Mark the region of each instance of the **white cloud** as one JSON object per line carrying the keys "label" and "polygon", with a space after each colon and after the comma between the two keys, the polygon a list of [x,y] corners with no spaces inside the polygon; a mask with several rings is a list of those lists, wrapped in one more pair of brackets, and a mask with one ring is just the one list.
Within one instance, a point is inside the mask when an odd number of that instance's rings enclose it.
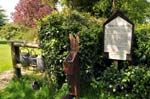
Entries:
{"label": "white cloud", "polygon": [[10,20],[8,21],[12,21],[11,18],[11,13],[15,11],[14,9],[17,4],[19,1],[20,0],[0,0],[0,4],[1,8],[5,10],[5,14],[9,17],[6,17]]}

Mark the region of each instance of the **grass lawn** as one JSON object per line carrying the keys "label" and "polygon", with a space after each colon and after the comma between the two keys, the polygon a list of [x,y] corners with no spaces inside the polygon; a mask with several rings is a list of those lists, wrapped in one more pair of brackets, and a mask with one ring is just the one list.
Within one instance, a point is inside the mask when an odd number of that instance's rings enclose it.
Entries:
{"label": "grass lawn", "polygon": [[13,68],[12,65],[11,55],[10,46],[7,44],[0,44],[0,72],[1,72],[12,69]]}

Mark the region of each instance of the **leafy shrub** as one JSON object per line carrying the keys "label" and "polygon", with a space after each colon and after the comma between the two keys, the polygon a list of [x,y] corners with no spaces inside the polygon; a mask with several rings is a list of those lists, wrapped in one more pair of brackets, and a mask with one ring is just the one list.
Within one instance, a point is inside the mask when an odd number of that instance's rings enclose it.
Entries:
{"label": "leafy shrub", "polygon": [[64,83],[62,86],[55,95],[55,99],[60,99],[66,95],[67,95],[69,90],[68,91],[69,86],[68,83]]}
{"label": "leafy shrub", "polygon": [[[55,99],[54,96],[54,91],[50,91],[49,88],[49,86],[45,84],[42,80],[43,79],[39,79],[40,76],[39,75],[37,76],[33,75],[35,76],[32,75],[28,76],[30,75],[26,75],[18,79],[13,79],[6,88],[0,91],[0,98],[3,99]],[[36,80],[34,79],[38,80],[39,84],[40,84],[40,88],[39,90],[35,90],[32,88],[32,84],[33,80]]]}
{"label": "leafy shrub", "polygon": [[[40,45],[43,51],[43,56],[44,54],[47,71],[52,81],[60,88],[63,83],[65,79],[63,71],[63,61],[69,52],[69,41],[68,37],[69,33],[77,34],[75,33],[80,32],[80,48],[79,52],[81,67],[81,85],[85,86],[85,82],[93,83],[91,85],[87,85],[95,88],[90,88],[98,93],[102,96],[96,95],[96,97],[109,97],[110,95],[114,98],[123,97],[122,99],[125,99],[129,97],[133,98],[138,97],[146,98],[150,95],[146,94],[149,93],[147,85],[148,85],[149,76],[149,61],[150,53],[149,55],[150,50],[149,35],[149,28],[144,28],[150,26],[140,26],[142,25],[137,26],[134,33],[134,37],[133,42],[134,42],[132,51],[133,61],[131,62],[127,62],[119,61],[119,71],[114,65],[110,66],[111,60],[108,60],[103,57],[103,43],[102,26],[105,19],[96,19],[88,14],[82,13],[83,14],[73,11],[71,12],[67,12],[59,13],[55,12],[50,15],[44,19],[41,23],[41,27],[39,33]],[[84,89],[86,88],[81,88],[81,93]],[[133,66],[127,66],[132,63]],[[144,75],[144,71],[148,73]],[[135,77],[132,79],[131,75]]]}
{"label": "leafy shrub", "polygon": [[7,40],[0,40],[0,44],[7,44]]}
{"label": "leafy shrub", "polygon": [[[102,53],[103,51],[102,46],[102,25],[104,21],[99,21],[103,19],[96,19],[86,14],[80,14],[76,12],[75,13],[73,12],[72,14],[64,13],[54,13],[43,20],[39,34],[39,37],[41,41],[41,47],[46,51],[43,51],[45,55],[48,55],[49,60],[53,61],[53,65],[61,64],[60,66],[62,67],[62,60],[67,54],[69,49],[69,45],[68,34],[71,33],[76,34],[74,33],[80,32],[80,51],[79,51],[81,62],[82,69],[88,70],[85,72],[94,72],[92,71],[93,66],[97,66],[96,67],[104,65],[105,68],[105,61],[107,61],[108,60],[103,60]],[[145,29],[144,27],[142,28],[136,29],[134,37],[134,42],[133,51],[132,56],[133,54],[133,60],[134,64],[144,63],[150,63],[148,62],[149,54],[149,29]],[[52,56],[50,58],[50,52]],[[142,57],[143,58],[145,59],[143,61]],[[125,62],[125,66],[127,65]]]}
{"label": "leafy shrub", "polygon": [[43,20],[41,24],[41,28],[39,32],[39,36],[41,47],[43,50],[43,55],[45,56],[45,60],[47,69],[51,76],[55,77],[55,82],[56,80],[59,86],[60,84],[64,82],[63,65],[63,61],[69,52],[69,33],[71,33],[75,34],[79,32],[80,34],[80,47],[79,54],[81,62],[81,75],[83,81],[90,81],[93,74],[92,67],[93,69],[94,65],[99,66],[100,66],[102,62],[101,52],[103,52],[99,50],[103,50],[101,48],[102,44],[100,39],[101,35],[102,27],[102,21],[99,20],[94,18],[87,14],[79,14],[78,12],[74,11],[73,12],[59,13],[56,12],[47,17]]}
{"label": "leafy shrub", "polygon": [[[115,97],[119,96],[120,97],[124,97],[123,99],[129,98],[130,99],[140,98],[143,99],[148,99],[150,97],[149,92],[149,88],[150,82],[149,84],[150,76],[150,69],[146,67],[142,66],[130,66],[126,69],[122,69],[119,71],[116,69],[114,65],[111,65],[113,66],[107,68],[104,72],[103,75],[99,76],[101,77],[99,81],[94,81],[91,84],[92,87],[96,89],[97,89],[97,93],[100,95],[104,94],[104,96],[110,97],[111,96]],[[106,92],[108,94],[105,94]],[[99,89],[101,90],[98,90]]]}
{"label": "leafy shrub", "polygon": [[134,45],[133,54],[133,59],[134,65],[143,64],[149,66],[150,66],[150,60],[149,62],[150,54],[150,30],[149,26],[150,28],[150,24],[145,24],[141,25],[142,24],[138,25],[137,26],[135,33]]}
{"label": "leafy shrub", "polygon": [[8,40],[21,40],[24,39],[22,40],[34,41],[32,40],[37,39],[37,29],[35,28],[29,28],[22,25],[12,24],[13,23],[9,23],[5,25],[0,29],[0,34],[1,36],[0,37],[4,38]]}

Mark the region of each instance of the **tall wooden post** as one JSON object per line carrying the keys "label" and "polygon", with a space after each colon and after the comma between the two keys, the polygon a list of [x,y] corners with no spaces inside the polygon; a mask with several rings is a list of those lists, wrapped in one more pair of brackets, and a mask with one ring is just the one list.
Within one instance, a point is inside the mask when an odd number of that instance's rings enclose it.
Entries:
{"label": "tall wooden post", "polygon": [[20,68],[17,67],[17,63],[19,63],[19,52],[20,54],[19,47],[18,46],[14,46],[14,42],[9,43],[11,44],[11,50],[12,62],[14,70],[14,73],[16,77],[21,77],[21,72]]}
{"label": "tall wooden post", "polygon": [[79,88],[80,82],[79,84],[80,74],[80,65],[78,52],[79,48],[79,34],[75,35],[77,36],[75,37],[74,38],[72,34],[69,35],[70,41],[70,46],[71,50],[69,54],[64,61],[64,71],[67,77],[68,83],[70,87],[69,89],[69,93],[65,96],[64,95],[63,99],[72,99],[74,97],[77,99],[79,99]]}
{"label": "tall wooden post", "polygon": [[118,69],[118,60],[113,60],[113,64],[114,64],[116,69]]}

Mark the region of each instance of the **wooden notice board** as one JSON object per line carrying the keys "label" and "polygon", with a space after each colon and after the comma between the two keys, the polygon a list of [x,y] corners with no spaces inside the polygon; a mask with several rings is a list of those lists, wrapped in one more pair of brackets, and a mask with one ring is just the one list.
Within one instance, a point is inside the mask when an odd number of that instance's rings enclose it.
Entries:
{"label": "wooden notice board", "polygon": [[113,15],[105,22],[103,28],[104,26],[104,52],[108,54],[108,58],[110,59],[117,60],[131,60],[131,56],[132,42],[133,34],[134,24],[125,16],[124,15],[122,12],[118,11]]}

